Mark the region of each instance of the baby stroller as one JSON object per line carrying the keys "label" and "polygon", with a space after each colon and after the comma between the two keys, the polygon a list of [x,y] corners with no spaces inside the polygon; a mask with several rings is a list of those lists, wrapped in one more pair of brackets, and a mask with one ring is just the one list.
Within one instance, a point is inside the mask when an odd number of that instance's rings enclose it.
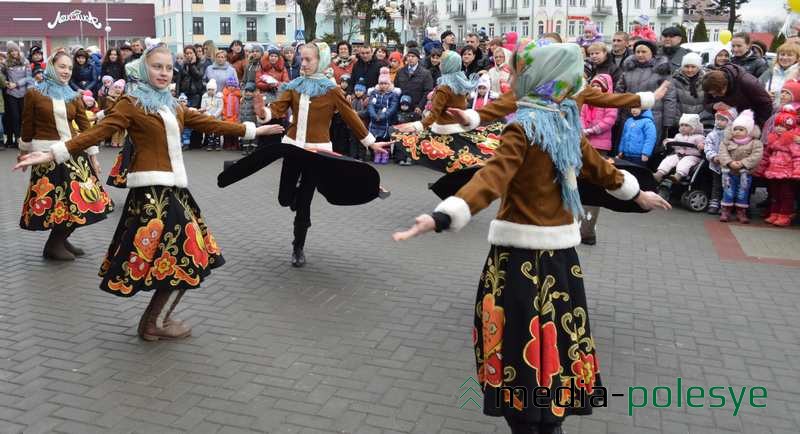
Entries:
{"label": "baby stroller", "polygon": [[[709,203],[709,199],[713,180],[712,173],[707,161],[704,157],[701,162],[691,170],[690,174],[676,183],[668,177],[665,177],[658,187],[658,194],[671,203],[674,199],[679,198],[681,205],[687,209],[696,212],[701,212],[705,210]],[[695,145],[690,143],[673,141],[666,144],[668,150],[674,146],[690,147]]]}

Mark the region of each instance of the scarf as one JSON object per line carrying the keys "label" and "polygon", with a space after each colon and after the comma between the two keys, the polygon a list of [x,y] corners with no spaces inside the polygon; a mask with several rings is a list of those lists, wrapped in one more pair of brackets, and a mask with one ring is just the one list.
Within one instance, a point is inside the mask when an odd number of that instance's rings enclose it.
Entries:
{"label": "scarf", "polygon": [[477,80],[469,80],[461,69],[462,63],[461,57],[456,53],[452,51],[445,51],[441,57],[440,69],[441,75],[437,80],[437,84],[447,86],[457,95],[467,95],[477,87]]}
{"label": "scarf", "polygon": [[125,68],[135,73],[132,76],[139,82],[132,86],[129,95],[135,98],[139,107],[149,114],[154,114],[164,107],[174,114],[176,114],[178,103],[171,93],[169,87],[162,89],[157,89],[151,85],[146,60],[149,53],[158,46],[154,46],[147,49],[140,58],[129,63]]}
{"label": "scarf", "polygon": [[36,90],[43,95],[56,100],[70,101],[80,96],[80,95],[67,84],[62,83],[58,78],[53,61],[55,57],[51,56],[48,60],[44,75],[45,80],[35,86]]}
{"label": "scarf", "polygon": [[577,218],[583,217],[584,213],[578,189],[577,176],[582,166],[582,155],[580,146],[582,126],[579,111],[576,103],[571,97],[581,91],[585,85],[583,74],[583,57],[580,46],[573,44],[542,44],[532,42],[519,47],[514,57],[515,68],[518,73],[514,86],[518,107],[515,122],[522,126],[531,145],[536,144],[549,155],[555,166],[558,178],[553,181],[561,184],[561,194],[564,208]]}
{"label": "scarf", "polygon": [[331,62],[331,53],[328,44],[324,42],[310,42],[318,47],[319,55],[319,62],[317,68],[312,74],[307,76],[303,75],[281,86],[281,91],[286,90],[293,90],[301,94],[307,95],[310,97],[314,97],[323,95],[336,86],[323,72],[327,69]]}

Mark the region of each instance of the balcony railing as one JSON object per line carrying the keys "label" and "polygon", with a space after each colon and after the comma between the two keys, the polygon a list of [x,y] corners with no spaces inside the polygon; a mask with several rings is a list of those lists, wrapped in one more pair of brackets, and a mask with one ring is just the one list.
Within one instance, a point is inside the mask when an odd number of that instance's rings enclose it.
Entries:
{"label": "balcony railing", "polygon": [[657,8],[657,16],[660,17],[671,17],[676,15],[676,8],[672,7],[662,7],[664,6]]}
{"label": "balcony railing", "polygon": [[238,9],[237,9],[240,14],[256,15],[267,14],[268,12],[268,2],[263,0],[261,1],[254,1],[243,1],[238,3]]}
{"label": "balcony railing", "polygon": [[450,19],[457,20],[465,20],[466,18],[465,9],[461,8],[453,10],[451,10],[448,15],[449,15]]}
{"label": "balcony railing", "polygon": [[613,14],[613,9],[611,6],[599,5],[601,6],[595,5],[592,9],[592,13],[590,13],[594,16],[603,17],[609,16]]}
{"label": "balcony railing", "polygon": [[517,18],[517,6],[516,2],[507,4],[503,4],[498,7],[492,8],[492,16],[499,18]]}

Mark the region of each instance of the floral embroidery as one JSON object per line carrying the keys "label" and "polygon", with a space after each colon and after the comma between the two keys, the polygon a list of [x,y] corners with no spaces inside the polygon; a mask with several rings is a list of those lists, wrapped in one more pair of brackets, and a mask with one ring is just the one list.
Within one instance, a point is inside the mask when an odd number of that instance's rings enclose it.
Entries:
{"label": "floral embroidery", "polygon": [[71,181],[70,185],[71,189],[70,198],[71,202],[75,204],[79,212],[84,213],[89,212],[98,213],[103,212],[108,203],[107,197],[101,189],[99,185],[91,179],[84,182]]}
{"label": "floral embroidery", "polygon": [[191,257],[194,264],[199,267],[206,268],[208,264],[209,257],[201,231],[194,217],[189,224],[185,226],[186,239],[183,244],[183,248],[187,255]]}
{"label": "floral embroidery", "polygon": [[175,272],[175,266],[177,262],[176,258],[171,255],[165,250],[160,257],[153,263],[152,273],[154,277],[158,280],[162,280],[171,275]]}

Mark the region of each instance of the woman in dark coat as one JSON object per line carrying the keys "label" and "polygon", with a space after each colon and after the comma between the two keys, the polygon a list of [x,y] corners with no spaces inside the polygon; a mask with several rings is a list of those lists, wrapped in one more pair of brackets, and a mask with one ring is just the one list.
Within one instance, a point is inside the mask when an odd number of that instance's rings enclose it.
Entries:
{"label": "woman in dark coat", "polygon": [[[702,86],[703,78],[705,73],[702,68],[702,58],[696,53],[688,53],[683,57],[681,68],[675,71],[671,80],[671,85],[675,90],[678,109],[680,114],[698,114],[705,129],[711,129],[714,125],[714,114],[705,109],[705,96]],[[673,133],[677,133],[676,129]]]}
{"label": "woman in dark coat", "polygon": [[760,127],[772,116],[773,112],[772,98],[758,79],[739,65],[731,64],[726,64],[707,73],[703,81],[703,89],[705,93],[705,101],[707,109],[716,111],[733,107],[740,113],[748,109],[753,110],[755,123]]}
{"label": "woman in dark coat", "polygon": [[461,51],[462,63],[462,70],[467,77],[467,78],[472,79],[481,69],[478,60],[477,55],[478,57],[477,51],[473,47],[469,46],[465,46]]}
{"label": "woman in dark coat", "polygon": [[95,71],[89,60],[89,55],[85,50],[80,49],[76,51],[73,60],[73,74],[70,83],[70,87],[77,91],[91,90],[96,87],[99,78],[95,76]]}
{"label": "woman in dark coat", "polygon": [[[206,90],[205,84],[203,80],[204,72],[198,61],[196,50],[192,45],[187,45],[184,49],[184,62],[180,66],[177,83],[177,93],[186,95],[188,99],[188,107],[200,108],[202,97]],[[194,130],[191,135],[190,144],[190,149],[197,149],[202,147],[203,135],[200,131]]]}
{"label": "woman in dark coat", "polygon": [[618,66],[609,55],[607,46],[603,43],[594,43],[587,46],[588,56],[586,60],[589,81],[599,74],[607,74],[611,77],[615,91],[622,77],[623,73],[622,69]]}
{"label": "woman in dark coat", "polygon": [[106,53],[102,61],[101,72],[101,76],[111,76],[116,81],[120,79],[126,80],[126,75],[123,61],[122,60],[117,49],[111,47]]}

